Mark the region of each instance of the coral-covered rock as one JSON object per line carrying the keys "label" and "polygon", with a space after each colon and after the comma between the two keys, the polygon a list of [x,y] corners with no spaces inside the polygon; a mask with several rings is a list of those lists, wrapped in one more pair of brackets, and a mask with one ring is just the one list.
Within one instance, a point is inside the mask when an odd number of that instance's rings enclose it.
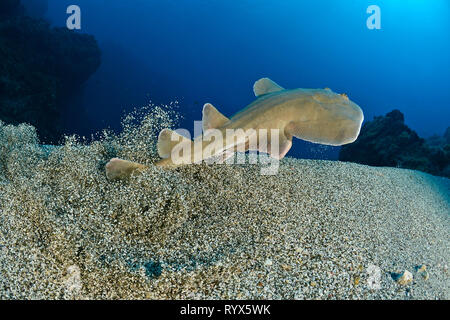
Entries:
{"label": "coral-covered rock", "polygon": [[366,122],[363,126],[359,137],[356,142],[342,147],[339,156],[339,160],[355,162],[375,166],[388,166],[406,168],[419,170],[433,174],[450,177],[450,144],[446,143],[444,138],[434,138],[429,142],[424,139],[419,137],[414,131],[404,124],[404,115],[398,110],[394,110],[383,116],[376,117],[371,121]]}
{"label": "coral-covered rock", "polygon": [[95,39],[89,35],[76,33],[63,28],[51,28],[46,21],[39,19],[34,19],[24,15],[19,1],[10,0],[6,1],[2,0],[1,12],[5,13],[4,18],[0,22],[0,119],[10,124],[29,123],[36,127],[41,138],[45,141],[55,142],[62,130],[59,119],[62,106],[89,76],[96,71],[100,64],[100,50]]}

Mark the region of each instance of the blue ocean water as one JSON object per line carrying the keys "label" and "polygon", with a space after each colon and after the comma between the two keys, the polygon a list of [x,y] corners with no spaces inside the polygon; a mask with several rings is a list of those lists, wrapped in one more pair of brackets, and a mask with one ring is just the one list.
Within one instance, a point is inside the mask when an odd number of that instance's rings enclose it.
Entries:
{"label": "blue ocean water", "polygon": [[[286,88],[330,88],[337,93],[345,93],[364,110],[366,121],[397,108],[405,114],[406,124],[425,137],[435,134],[442,134],[450,122],[450,29],[449,16],[450,2],[446,0],[415,0],[407,1],[385,0],[312,1],[290,0],[164,0],[49,0],[47,16],[54,26],[66,26],[66,7],[76,3],[82,11],[81,32],[95,35],[102,50],[102,65],[85,85],[83,95],[66,115],[68,131],[86,134],[108,126],[119,130],[120,117],[126,112],[152,101],[156,103],[180,102],[180,111],[185,117],[180,126],[193,130],[193,120],[200,120],[203,103],[210,102],[226,115],[232,115],[254,100],[252,89],[254,81],[262,77],[269,77]],[[296,140],[288,155],[315,158],[336,158],[337,149],[321,147]],[[378,5],[381,11],[381,29],[369,30],[366,25],[368,5]],[[83,117],[77,117],[79,107],[88,111]]]}

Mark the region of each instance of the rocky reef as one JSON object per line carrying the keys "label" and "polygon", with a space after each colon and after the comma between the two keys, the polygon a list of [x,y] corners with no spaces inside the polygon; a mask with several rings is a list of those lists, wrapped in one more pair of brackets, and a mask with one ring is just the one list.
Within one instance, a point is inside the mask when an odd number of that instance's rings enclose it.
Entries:
{"label": "rocky reef", "polygon": [[21,0],[21,2],[25,8],[26,14],[31,17],[37,18],[41,18],[44,17],[48,9],[48,0]]}
{"label": "rocky reef", "polygon": [[356,142],[342,147],[339,156],[339,160],[344,161],[349,161],[374,166],[386,166],[413,169],[423,171],[435,175],[450,177],[450,129],[449,127],[443,137],[436,136],[426,139],[419,137],[417,133],[404,124],[404,115],[398,110],[393,110],[385,115],[376,117],[371,121],[366,122],[363,126],[359,137]]}
{"label": "rocky reef", "polygon": [[19,0],[2,0],[0,4],[0,119],[9,124],[29,123],[36,127],[41,140],[47,142],[56,142],[62,132],[60,117],[65,102],[71,99],[85,81],[96,71],[100,64],[101,56],[100,50],[94,37],[86,34],[82,34],[70,31],[65,28],[52,28],[45,20],[33,18],[26,15],[26,11]]}

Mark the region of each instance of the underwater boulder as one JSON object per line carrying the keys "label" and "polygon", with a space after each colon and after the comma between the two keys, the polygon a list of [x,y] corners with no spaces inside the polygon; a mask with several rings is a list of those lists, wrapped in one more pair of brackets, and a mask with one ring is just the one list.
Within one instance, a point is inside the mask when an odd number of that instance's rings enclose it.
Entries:
{"label": "underwater boulder", "polygon": [[19,13],[23,12],[23,8],[21,4],[20,0],[4,0],[0,1],[0,19],[2,19],[8,16],[13,15],[19,14]]}
{"label": "underwater boulder", "polygon": [[339,155],[339,160],[359,163],[374,166],[385,166],[405,168],[423,171],[428,173],[450,177],[448,168],[450,163],[450,146],[444,142],[444,138],[439,137],[439,139],[433,138],[430,142],[420,137],[404,123],[404,115],[398,110],[394,110],[383,116],[377,116],[371,121],[366,122],[363,126],[358,139],[354,143],[346,145],[342,147]]}
{"label": "underwater boulder", "polygon": [[444,135],[444,137],[446,144],[450,144],[450,127],[448,127],[445,132]]}
{"label": "underwater boulder", "polygon": [[21,0],[22,3],[25,9],[27,15],[28,15],[35,18],[40,18],[44,17],[48,9],[48,0]]}
{"label": "underwater boulder", "polygon": [[40,138],[45,142],[56,142],[62,131],[60,117],[68,100],[78,93],[81,86],[99,67],[101,59],[100,49],[94,37],[86,34],[77,33],[64,28],[52,28],[45,20],[31,18],[18,11],[21,6],[19,1],[8,0],[0,5],[0,13],[6,13],[0,21],[0,119],[9,124],[28,123],[36,127]]}
{"label": "underwater boulder", "polygon": [[433,135],[426,139],[426,143],[431,147],[439,147],[444,148],[446,144],[447,145],[450,145],[450,127],[448,127],[442,136],[441,136],[437,134]]}

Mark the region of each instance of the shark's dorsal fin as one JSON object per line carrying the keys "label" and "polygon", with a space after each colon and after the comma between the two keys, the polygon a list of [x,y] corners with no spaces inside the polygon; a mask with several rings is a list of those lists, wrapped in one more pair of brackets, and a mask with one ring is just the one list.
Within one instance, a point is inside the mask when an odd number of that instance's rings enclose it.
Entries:
{"label": "shark's dorsal fin", "polygon": [[203,114],[202,121],[203,131],[207,131],[209,129],[214,129],[222,127],[225,123],[229,121],[229,119],[219,112],[212,104],[208,103],[206,103],[203,108]]}
{"label": "shark's dorsal fin", "polygon": [[255,96],[259,97],[259,96],[270,93],[284,90],[284,88],[280,86],[268,78],[262,78],[255,82],[253,89]]}

